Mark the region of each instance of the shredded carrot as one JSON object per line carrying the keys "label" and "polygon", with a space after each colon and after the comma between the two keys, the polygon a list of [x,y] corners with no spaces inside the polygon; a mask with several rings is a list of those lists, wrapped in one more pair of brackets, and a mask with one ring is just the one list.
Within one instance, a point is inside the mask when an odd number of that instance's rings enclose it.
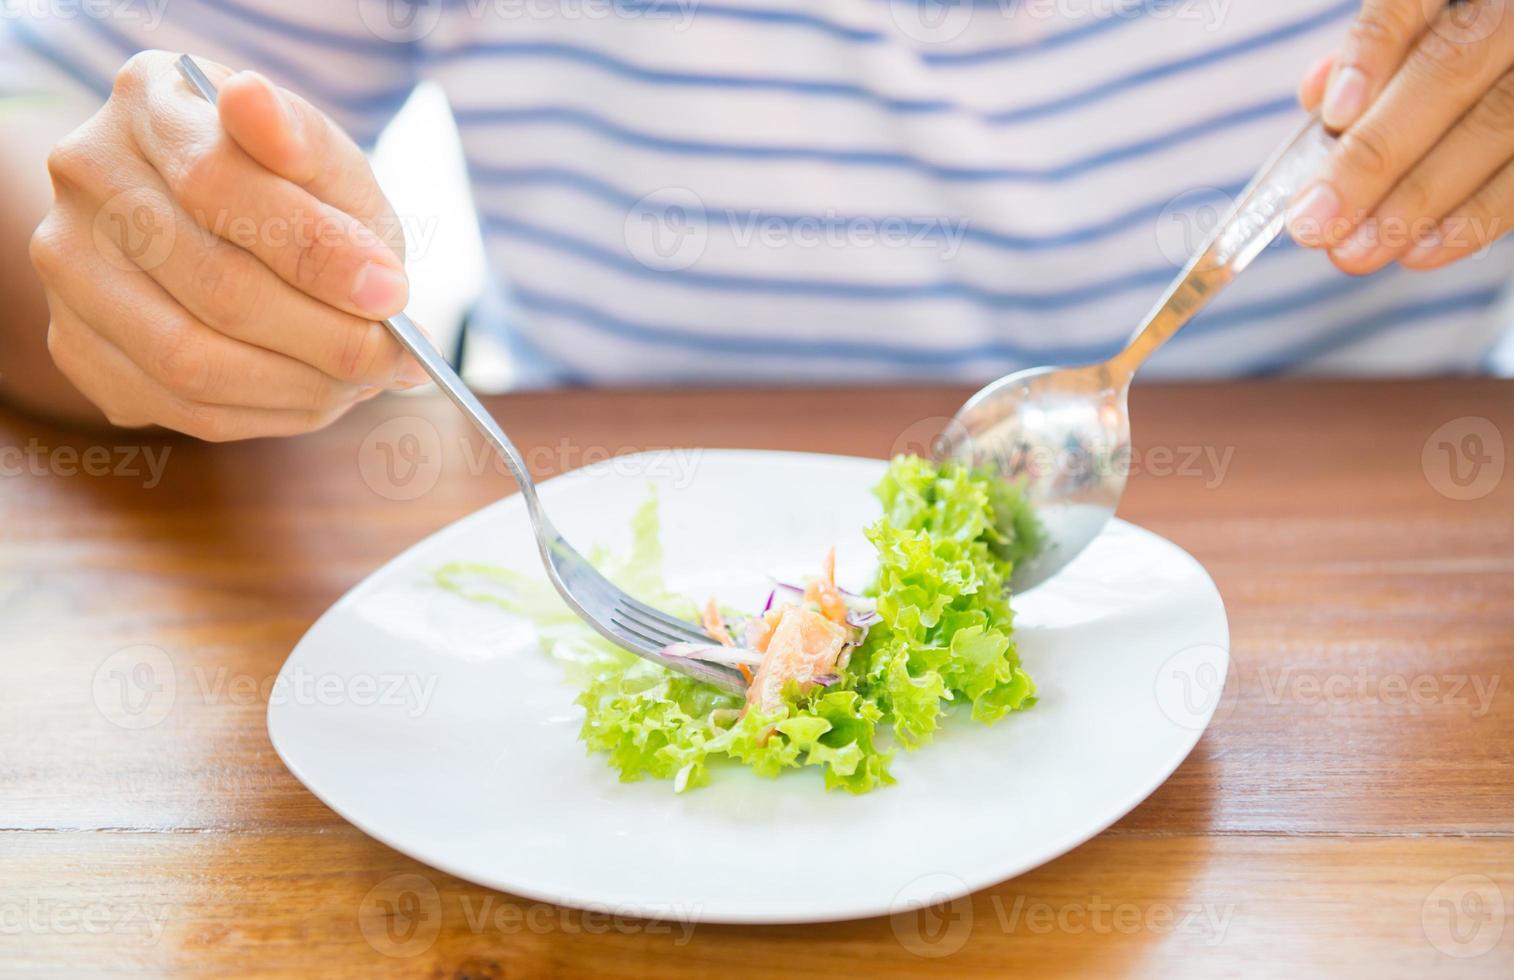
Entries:
{"label": "shredded carrot", "polygon": [[736,645],[725,625],[719,611],[715,597],[711,596],[704,609],[703,626],[712,639],[725,646],[732,647]]}
{"label": "shredded carrot", "polygon": [[822,564],[822,574],[818,579],[809,583],[805,589],[804,600],[813,603],[823,616],[836,623],[845,625],[847,609],[845,602],[835,584],[835,550],[834,545],[828,552]]}
{"label": "shredded carrot", "polygon": [[736,666],[749,685],[753,680],[753,673],[747,664],[737,664]]}

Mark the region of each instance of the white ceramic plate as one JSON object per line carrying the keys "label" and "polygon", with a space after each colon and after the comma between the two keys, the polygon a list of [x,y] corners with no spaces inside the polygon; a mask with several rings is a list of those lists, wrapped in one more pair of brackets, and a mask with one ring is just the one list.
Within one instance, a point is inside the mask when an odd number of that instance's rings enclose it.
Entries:
{"label": "white ceramic plate", "polygon": [[[446,872],[531,899],[655,918],[748,923],[821,921],[889,913],[967,893],[1036,867],[1099,833],[1150,794],[1190,752],[1219,702],[1228,665],[1226,619],[1219,595],[1205,571],[1182,550],[1148,532],[1118,521],[1054,581],[1015,600],[1020,654],[1039,687],[1040,703],[991,727],[953,716],[931,746],[895,756],[896,785],[860,797],[824,791],[819,773],[799,771],[770,781],[736,768],[716,768],[712,785],[677,796],[666,781],[621,784],[602,757],[587,755],[576,734],[581,715],[559,666],[540,652],[530,623],[432,587],[430,570],[451,560],[479,560],[541,575],[523,504],[517,495],[486,507],[401,554],[346,595],[314,625],[287,660],[269,702],[271,740],[289,769],[322,800],[372,837]],[[545,504],[564,535],[585,550],[597,542],[622,552],[629,545],[629,519],[653,482],[659,489],[669,583],[699,599],[715,590],[730,605],[754,609],[767,594],[767,573],[802,575],[835,543],[842,586],[862,587],[873,566],[862,530],[879,512],[869,490],[884,469],[879,461],[802,454],[704,450],[625,457],[552,480],[541,488]]]}

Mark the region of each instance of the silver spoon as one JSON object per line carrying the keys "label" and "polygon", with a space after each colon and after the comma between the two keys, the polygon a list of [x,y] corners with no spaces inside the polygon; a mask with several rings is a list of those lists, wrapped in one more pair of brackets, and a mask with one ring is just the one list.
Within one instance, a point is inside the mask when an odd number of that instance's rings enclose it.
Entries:
{"label": "silver spoon", "polygon": [[1070,368],[1036,368],[1013,373],[983,388],[963,405],[937,444],[935,455],[994,467],[1003,478],[1018,485],[1045,529],[1045,544],[1037,554],[1015,566],[1009,586],[1016,591],[1030,589],[1053,576],[1083,551],[1113,516],[1125,488],[1131,455],[1127,398],[1130,383],[1139,366],[1241,272],[1283,231],[1288,205],[1318,171],[1336,140],[1315,117],[1285,142],[1254,179],[1120,353],[1100,364]]}

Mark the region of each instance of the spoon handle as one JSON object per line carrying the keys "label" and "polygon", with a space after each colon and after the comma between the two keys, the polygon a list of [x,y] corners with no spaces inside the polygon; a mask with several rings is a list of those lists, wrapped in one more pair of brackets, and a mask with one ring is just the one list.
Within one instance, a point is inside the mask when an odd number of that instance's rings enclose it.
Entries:
{"label": "spoon handle", "polygon": [[1183,326],[1276,239],[1285,226],[1288,206],[1316,175],[1336,141],[1316,115],[1285,142],[1242,193],[1238,201],[1138,329],[1125,349],[1109,361],[1110,369],[1125,382],[1150,355]]}

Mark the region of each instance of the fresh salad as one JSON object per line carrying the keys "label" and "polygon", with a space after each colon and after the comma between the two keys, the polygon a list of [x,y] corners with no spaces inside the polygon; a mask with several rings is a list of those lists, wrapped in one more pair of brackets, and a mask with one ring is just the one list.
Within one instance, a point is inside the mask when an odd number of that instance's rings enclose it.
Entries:
{"label": "fresh salad", "polygon": [[822,559],[818,574],[804,583],[776,583],[763,609],[745,613],[721,608],[712,596],[702,609],[664,585],[655,496],[634,517],[632,551],[621,559],[599,552],[592,559],[620,585],[642,600],[703,625],[710,643],[671,646],[666,653],[736,666],[751,682],[744,699],[619,650],[579,620],[544,582],[491,566],[458,562],[436,570],[437,584],[474,600],[494,603],[535,620],[546,652],[565,664],[584,689],[578,700],[586,712],[580,736],[628,781],[650,776],[673,781],[676,791],[705,784],[720,764],[743,764],[765,777],[808,765],[821,769],[827,787],[862,793],[893,782],[888,768],[895,746],[913,749],[929,741],[950,705],[961,704],[977,722],[989,723],[1035,704],[1035,687],[1015,652],[1007,582],[1014,563],[1037,551],[1043,541],[1039,526],[1012,486],[965,466],[904,456],[894,459],[876,490],[884,515],[864,532],[878,553],[874,583],[860,596],[836,587],[834,549]]}

